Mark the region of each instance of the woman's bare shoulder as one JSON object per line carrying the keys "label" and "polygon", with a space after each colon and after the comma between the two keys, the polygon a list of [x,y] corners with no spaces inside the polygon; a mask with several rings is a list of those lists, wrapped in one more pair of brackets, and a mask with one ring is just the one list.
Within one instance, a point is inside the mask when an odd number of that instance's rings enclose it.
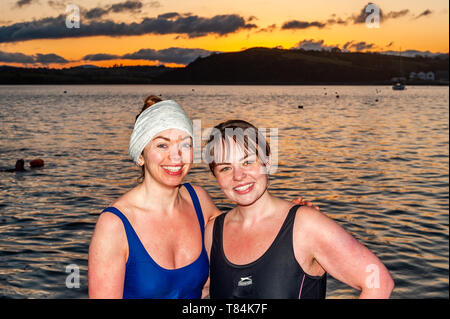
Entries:
{"label": "woman's bare shoulder", "polygon": [[297,210],[295,220],[295,226],[296,230],[300,230],[306,234],[308,231],[315,232],[322,227],[326,227],[327,228],[331,226],[337,224],[323,212],[316,209],[312,207],[304,206],[300,206]]}
{"label": "woman's bare shoulder", "polygon": [[[94,237],[99,236],[103,238],[107,238],[111,240],[115,240],[117,239],[121,240],[126,239],[126,235],[123,222],[121,218],[116,214],[110,211],[106,210],[101,213],[98,218],[94,232]],[[113,208],[117,210],[129,220],[130,218],[126,212],[129,210],[125,209],[129,203],[128,198],[128,192],[120,197],[109,204],[107,208]]]}
{"label": "woman's bare shoulder", "polygon": [[93,236],[93,240],[95,239],[100,240],[105,243],[118,243],[126,240],[126,235],[123,223],[119,216],[111,212],[106,211],[101,213],[97,220]]}

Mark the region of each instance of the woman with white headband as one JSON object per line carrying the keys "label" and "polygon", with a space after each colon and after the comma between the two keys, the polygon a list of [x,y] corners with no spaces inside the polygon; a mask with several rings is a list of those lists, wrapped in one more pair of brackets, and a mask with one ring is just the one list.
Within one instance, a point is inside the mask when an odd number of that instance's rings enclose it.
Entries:
{"label": "woman with white headband", "polygon": [[192,161],[192,142],[193,130],[191,122],[181,107],[174,101],[164,101],[154,96],[148,98],[143,110],[136,120],[129,144],[129,153],[134,162],[142,168],[143,174],[142,182],[118,199],[100,215],[92,239],[89,252],[89,297],[94,298],[182,298],[189,299],[201,297],[201,290],[208,276],[208,260],[203,243],[204,224],[212,215],[220,213],[204,190],[198,187],[187,184],[181,185],[183,179],[189,171]]}
{"label": "woman with white headband", "polygon": [[205,223],[220,213],[205,190],[201,187],[182,183],[192,164],[193,126],[185,112],[176,102],[168,100],[164,101],[155,96],[150,96],[147,100],[142,112],[137,118],[130,140],[129,153],[134,162],[142,168],[142,182],[111,204],[99,217],[91,242],[89,253],[89,297],[94,298],[171,298],[193,299],[201,297],[202,288],[208,277],[208,257],[203,243]]}

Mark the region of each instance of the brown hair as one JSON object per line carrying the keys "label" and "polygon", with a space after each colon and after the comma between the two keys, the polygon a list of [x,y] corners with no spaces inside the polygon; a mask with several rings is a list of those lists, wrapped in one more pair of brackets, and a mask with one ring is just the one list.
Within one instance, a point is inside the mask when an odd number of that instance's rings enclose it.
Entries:
{"label": "brown hair", "polygon": [[147,97],[141,110],[140,113],[136,115],[135,122],[139,116],[143,112],[148,108],[157,103],[163,101],[162,99],[157,96],[153,95],[151,95]]}
{"label": "brown hair", "polygon": [[230,150],[229,137],[232,137],[234,142],[244,149],[245,154],[248,154],[250,149],[255,152],[259,161],[265,166],[271,153],[269,144],[265,138],[257,128],[248,122],[241,120],[228,120],[230,121],[223,122],[215,126],[210,134],[205,150],[205,153],[209,167],[215,177],[214,170],[218,164],[217,159],[220,155],[214,153],[214,149],[217,149],[217,145],[220,140],[222,146],[218,147],[221,149],[222,156]]}
{"label": "brown hair", "polygon": [[[151,95],[146,98],[143,106],[139,114],[136,115],[135,122],[139,116],[147,109],[153,105],[164,100],[155,95]],[[145,167],[146,166],[142,165],[141,170],[141,176],[139,177],[137,181],[138,183],[142,183],[144,179],[145,175]]]}

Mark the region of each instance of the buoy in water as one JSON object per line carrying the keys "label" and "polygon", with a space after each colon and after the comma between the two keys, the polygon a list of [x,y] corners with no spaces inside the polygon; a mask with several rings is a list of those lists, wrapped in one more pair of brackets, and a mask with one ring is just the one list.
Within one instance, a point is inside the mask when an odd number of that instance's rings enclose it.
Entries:
{"label": "buoy in water", "polygon": [[44,161],[42,159],[38,158],[36,159],[35,159],[31,161],[30,160],[30,164],[29,162],[31,168],[36,168],[43,167],[44,165]]}

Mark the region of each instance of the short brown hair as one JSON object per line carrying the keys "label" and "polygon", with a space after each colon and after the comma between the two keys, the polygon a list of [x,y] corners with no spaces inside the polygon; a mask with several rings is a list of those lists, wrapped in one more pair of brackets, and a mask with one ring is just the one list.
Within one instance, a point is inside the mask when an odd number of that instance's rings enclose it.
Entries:
{"label": "short brown hair", "polygon": [[[205,154],[208,160],[209,167],[214,176],[214,168],[218,165],[217,158],[220,154],[215,154],[214,149],[217,149],[218,140],[222,143],[220,147],[224,152],[221,153],[224,154],[228,152],[230,148],[229,142],[229,138],[233,138],[233,141],[243,148],[244,152],[248,154],[249,150],[253,150],[256,154],[259,161],[265,166],[271,153],[269,144],[264,136],[254,125],[242,120],[228,120],[230,121],[223,122],[215,126],[210,134],[205,150]],[[231,130],[232,135],[229,134]]]}

